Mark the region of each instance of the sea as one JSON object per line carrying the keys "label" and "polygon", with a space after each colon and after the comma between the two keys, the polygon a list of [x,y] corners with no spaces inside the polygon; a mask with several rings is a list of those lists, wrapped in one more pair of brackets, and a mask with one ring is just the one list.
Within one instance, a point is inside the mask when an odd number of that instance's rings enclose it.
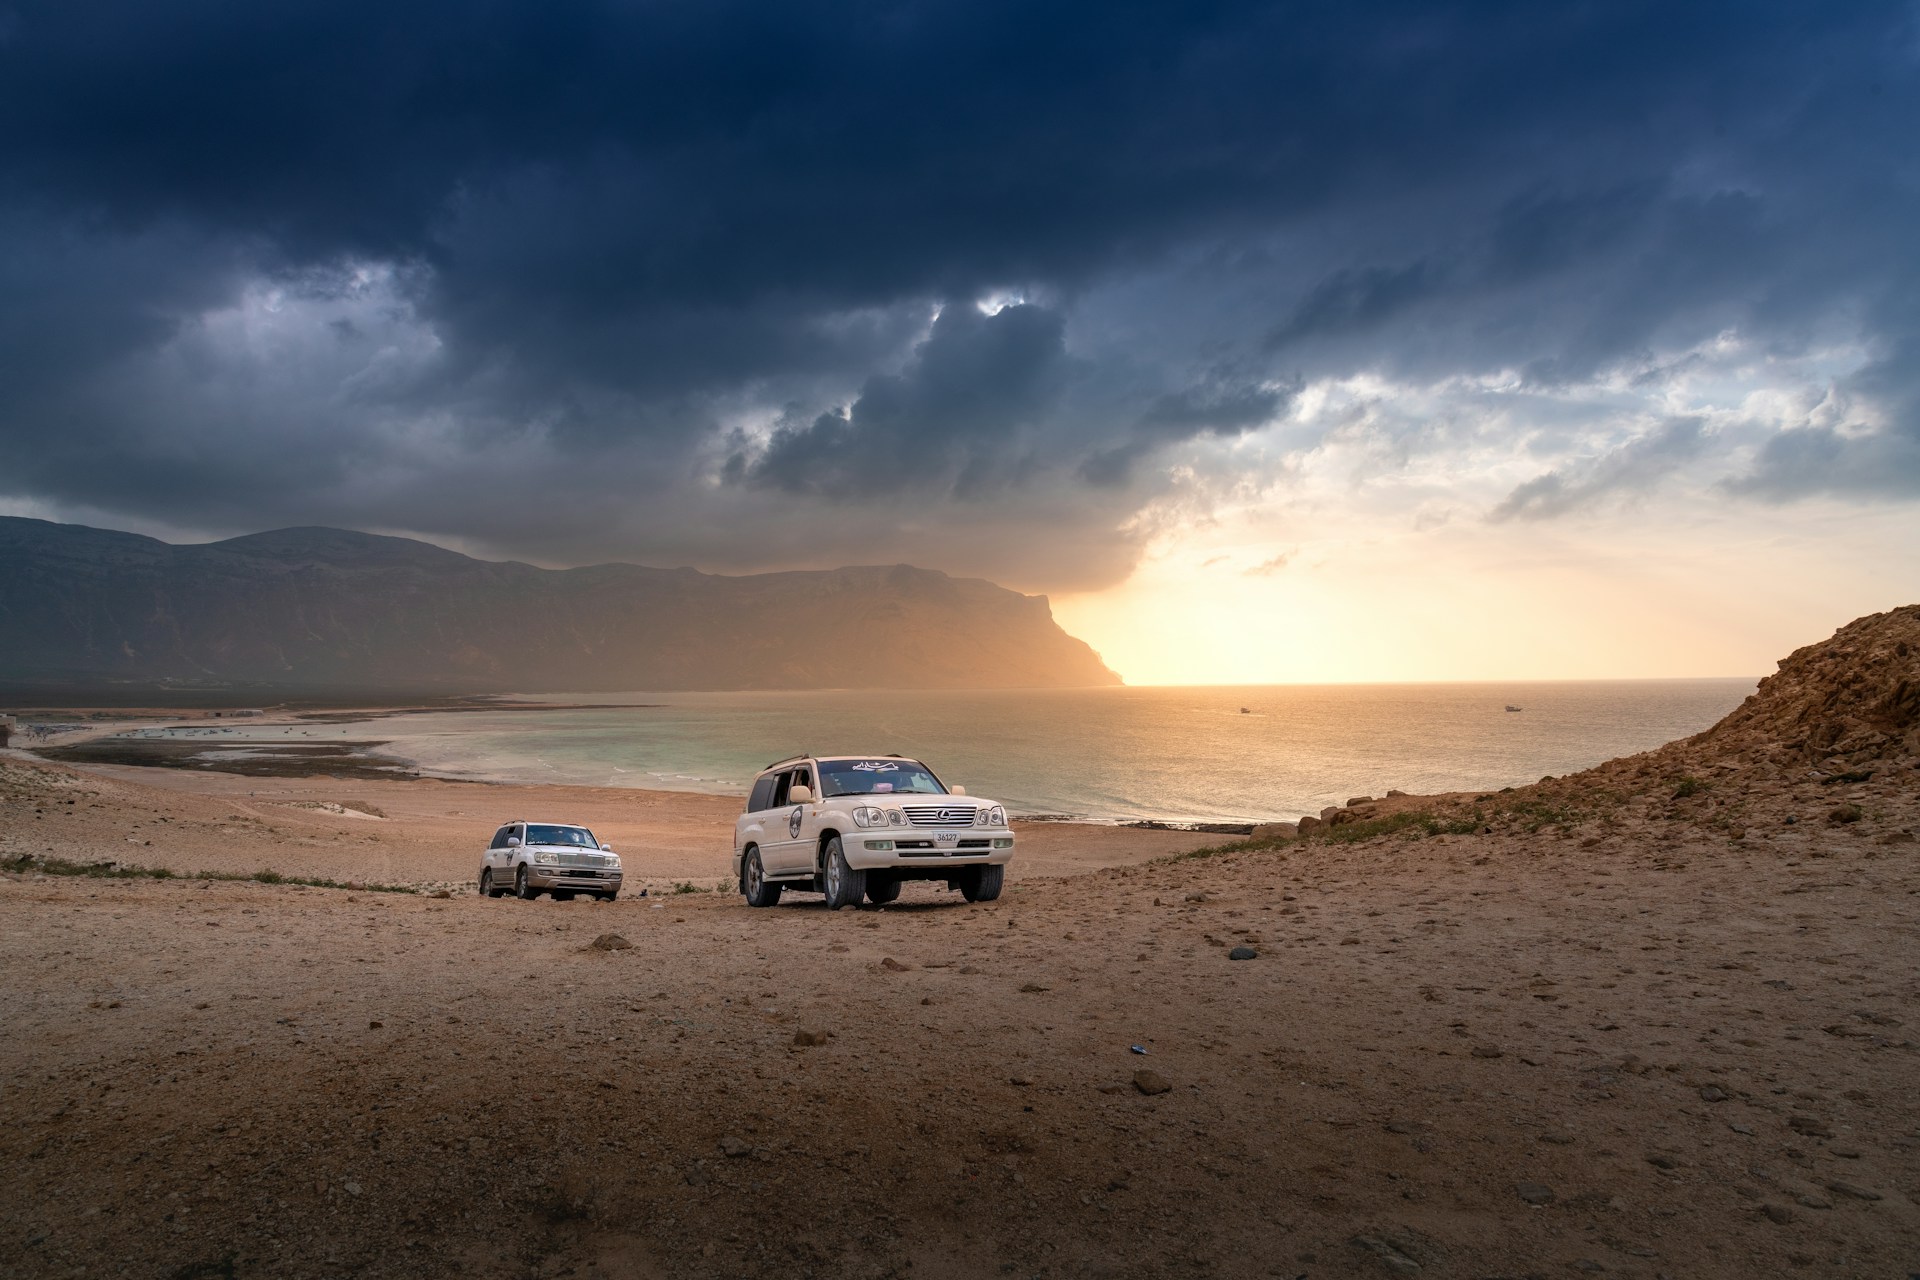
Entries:
{"label": "sea", "polygon": [[351,729],[354,737],[383,738],[382,754],[401,757],[429,775],[472,780],[576,784],[744,795],[760,768],[793,754],[901,754],[922,760],[947,782],[1005,803],[1017,816],[1098,822],[1249,823],[1293,819],[1362,795],[1496,789],[1562,775],[1704,730],[1743,701],[1755,678],[1612,681],[1120,688],[999,691],[846,691],[529,696],[528,701],[595,703],[594,708],[441,712],[395,716]]}

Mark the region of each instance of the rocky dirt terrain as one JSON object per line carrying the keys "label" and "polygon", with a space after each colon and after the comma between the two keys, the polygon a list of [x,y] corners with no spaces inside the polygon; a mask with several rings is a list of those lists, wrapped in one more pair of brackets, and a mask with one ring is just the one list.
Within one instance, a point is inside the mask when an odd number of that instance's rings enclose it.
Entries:
{"label": "rocky dirt terrain", "polygon": [[[1505,792],[1356,803],[1310,834],[1103,868],[1030,867],[999,903],[972,907],[918,885],[891,908],[828,913],[809,899],[758,912],[713,892],[596,905],[372,893],[241,882],[84,879],[17,870],[0,883],[0,1254],[12,1274],[663,1276],[1906,1276],[1920,1268],[1920,719],[1920,608],[1868,618],[1788,660],[1747,704],[1708,734],[1580,775]],[[92,788],[105,814],[146,799],[112,776],[12,767],[4,814],[10,834]]]}

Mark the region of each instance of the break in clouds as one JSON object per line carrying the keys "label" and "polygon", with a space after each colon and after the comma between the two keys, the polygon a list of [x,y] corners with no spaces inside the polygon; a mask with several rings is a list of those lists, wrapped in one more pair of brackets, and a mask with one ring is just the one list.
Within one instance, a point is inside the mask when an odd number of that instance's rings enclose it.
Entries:
{"label": "break in clouds", "polygon": [[906,560],[1058,591],[1117,581],[1156,532],[1230,499],[1274,502],[1412,469],[1439,479],[1455,508],[1492,523],[1560,520],[1665,493],[1718,504],[1909,503],[1920,495],[1920,172],[1909,137],[1920,106],[1920,35],[1908,4],[1046,4],[236,3],[28,3],[0,16],[0,504],[15,512],[206,536],[314,522],[414,533],[479,552],[566,563],[619,558],[733,570]]}

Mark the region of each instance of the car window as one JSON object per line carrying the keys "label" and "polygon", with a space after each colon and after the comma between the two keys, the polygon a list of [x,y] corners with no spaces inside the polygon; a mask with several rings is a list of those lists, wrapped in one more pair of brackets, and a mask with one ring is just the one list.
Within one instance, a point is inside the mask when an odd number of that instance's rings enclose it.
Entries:
{"label": "car window", "polygon": [[926,766],[916,761],[896,758],[847,758],[820,761],[824,797],[852,795],[900,793],[915,794],[946,794],[946,789]]}
{"label": "car window", "polygon": [[768,774],[758,779],[754,785],[747,809],[748,812],[760,812],[774,807],[773,796],[778,775]]}
{"label": "car window", "polygon": [[490,847],[495,849],[504,848],[508,837],[512,829],[511,826],[503,826],[496,831]]}
{"label": "car window", "polygon": [[529,824],[526,843],[538,845],[556,845],[597,848],[598,844],[590,831],[582,827],[547,824]]}

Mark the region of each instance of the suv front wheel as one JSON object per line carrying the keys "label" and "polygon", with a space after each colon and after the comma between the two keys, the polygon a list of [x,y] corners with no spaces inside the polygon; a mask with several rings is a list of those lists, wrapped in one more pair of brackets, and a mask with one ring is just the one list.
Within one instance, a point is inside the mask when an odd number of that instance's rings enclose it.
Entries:
{"label": "suv front wheel", "polygon": [[866,892],[866,872],[853,869],[847,864],[839,837],[835,836],[828,841],[823,852],[823,875],[826,906],[831,910],[858,904]]}
{"label": "suv front wheel", "polygon": [[959,879],[960,890],[968,902],[989,902],[998,899],[1003,888],[1005,869],[1004,865],[982,865],[964,869]]}
{"label": "suv front wheel", "polygon": [[514,891],[516,896],[523,900],[534,900],[538,895],[538,891],[532,888],[530,884],[526,865],[522,863],[516,871]]}

